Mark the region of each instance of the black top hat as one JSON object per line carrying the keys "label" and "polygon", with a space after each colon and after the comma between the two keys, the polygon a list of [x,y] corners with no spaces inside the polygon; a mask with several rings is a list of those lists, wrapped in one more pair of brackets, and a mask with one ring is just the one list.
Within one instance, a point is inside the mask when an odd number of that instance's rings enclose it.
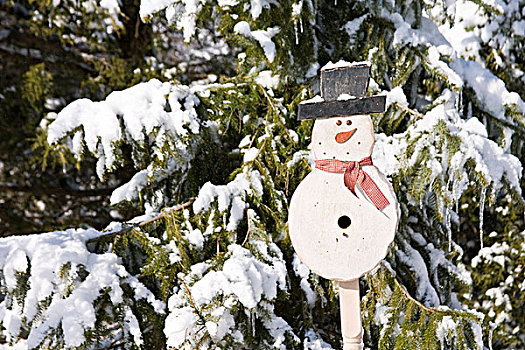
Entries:
{"label": "black top hat", "polygon": [[320,118],[326,118],[339,115],[353,115],[360,114],[381,113],[385,111],[386,100],[386,96],[376,96],[366,97],[369,82],[370,70],[370,64],[363,63],[340,67],[337,65],[326,66],[321,71],[321,96],[323,100],[318,102],[314,100],[302,102],[299,106],[298,115],[298,120],[302,120]]}

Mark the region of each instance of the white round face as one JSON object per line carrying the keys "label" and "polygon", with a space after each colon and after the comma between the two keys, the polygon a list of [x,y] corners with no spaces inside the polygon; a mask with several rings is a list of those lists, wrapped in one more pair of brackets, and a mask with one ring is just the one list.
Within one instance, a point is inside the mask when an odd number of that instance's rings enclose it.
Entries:
{"label": "white round face", "polygon": [[321,119],[316,119],[312,133],[312,148],[314,159],[318,160],[323,159],[336,159],[346,161],[359,161],[371,155],[374,144],[374,130],[372,121],[369,115],[353,115],[351,116],[340,116]]}

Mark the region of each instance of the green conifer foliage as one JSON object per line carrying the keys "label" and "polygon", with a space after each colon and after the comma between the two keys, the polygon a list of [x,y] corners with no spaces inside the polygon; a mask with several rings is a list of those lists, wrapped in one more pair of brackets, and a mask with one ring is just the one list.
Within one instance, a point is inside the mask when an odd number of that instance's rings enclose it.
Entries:
{"label": "green conifer foliage", "polygon": [[[525,114],[522,48],[524,44],[523,5],[518,2],[336,1],[177,0],[169,2],[142,0],[137,17],[155,26],[156,40],[168,39],[171,31],[181,30],[189,57],[203,57],[202,43],[224,44],[215,56],[223,65],[207,61],[197,80],[187,66],[169,59],[169,50],[158,52],[158,70],[164,81],[153,79],[95,100],[77,99],[58,113],[48,113],[44,127],[47,152],[62,152],[64,163],[74,162],[95,172],[105,182],[125,167],[134,173],[110,195],[111,208],[131,208],[142,215],[113,222],[105,230],[81,229],[0,240],[1,292],[0,317],[4,342],[26,344],[31,348],[258,349],[341,349],[337,284],[318,277],[299,261],[291,245],[287,228],[289,200],[300,182],[311,170],[312,160],[309,151],[312,121],[296,121],[298,103],[319,94],[318,69],[329,61],[370,61],[373,67],[369,93],[387,95],[387,112],[373,116],[376,132],[374,163],[390,178],[399,201],[401,213],[398,234],[387,259],[361,280],[363,322],[366,346],[371,349],[517,349],[524,345],[523,280],[525,226],[523,190]],[[105,86],[123,88],[139,74],[155,76],[155,64],[132,73],[115,57],[106,73],[103,60],[95,65]],[[25,93],[30,103],[38,103],[51,85],[42,65],[33,67],[27,75],[28,79],[39,77],[41,84]],[[57,257],[51,258],[45,274],[36,276],[43,258],[30,248],[37,243],[56,247]],[[84,302],[85,319],[70,320],[63,313],[53,313],[69,300]],[[95,287],[82,297],[85,286]]]}

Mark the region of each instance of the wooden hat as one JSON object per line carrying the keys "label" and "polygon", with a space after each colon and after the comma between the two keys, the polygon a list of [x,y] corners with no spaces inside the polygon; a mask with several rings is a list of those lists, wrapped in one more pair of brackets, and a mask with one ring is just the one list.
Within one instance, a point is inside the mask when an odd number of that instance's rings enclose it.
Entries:
{"label": "wooden hat", "polygon": [[321,96],[313,99],[301,102],[298,112],[298,120],[303,120],[319,118],[326,118],[341,115],[353,115],[360,114],[381,113],[385,111],[386,100],[386,96],[374,96],[366,97],[366,93],[368,88],[370,73],[370,64],[366,63],[350,64],[345,62],[344,64],[329,64],[321,69]]}

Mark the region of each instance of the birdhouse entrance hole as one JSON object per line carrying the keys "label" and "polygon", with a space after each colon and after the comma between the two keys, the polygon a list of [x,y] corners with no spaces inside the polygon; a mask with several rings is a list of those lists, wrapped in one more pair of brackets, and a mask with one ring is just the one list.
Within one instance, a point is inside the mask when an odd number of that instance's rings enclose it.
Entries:
{"label": "birdhouse entrance hole", "polygon": [[351,223],[351,219],[348,216],[344,215],[340,217],[339,216],[338,223],[339,227],[345,229],[349,227]]}

